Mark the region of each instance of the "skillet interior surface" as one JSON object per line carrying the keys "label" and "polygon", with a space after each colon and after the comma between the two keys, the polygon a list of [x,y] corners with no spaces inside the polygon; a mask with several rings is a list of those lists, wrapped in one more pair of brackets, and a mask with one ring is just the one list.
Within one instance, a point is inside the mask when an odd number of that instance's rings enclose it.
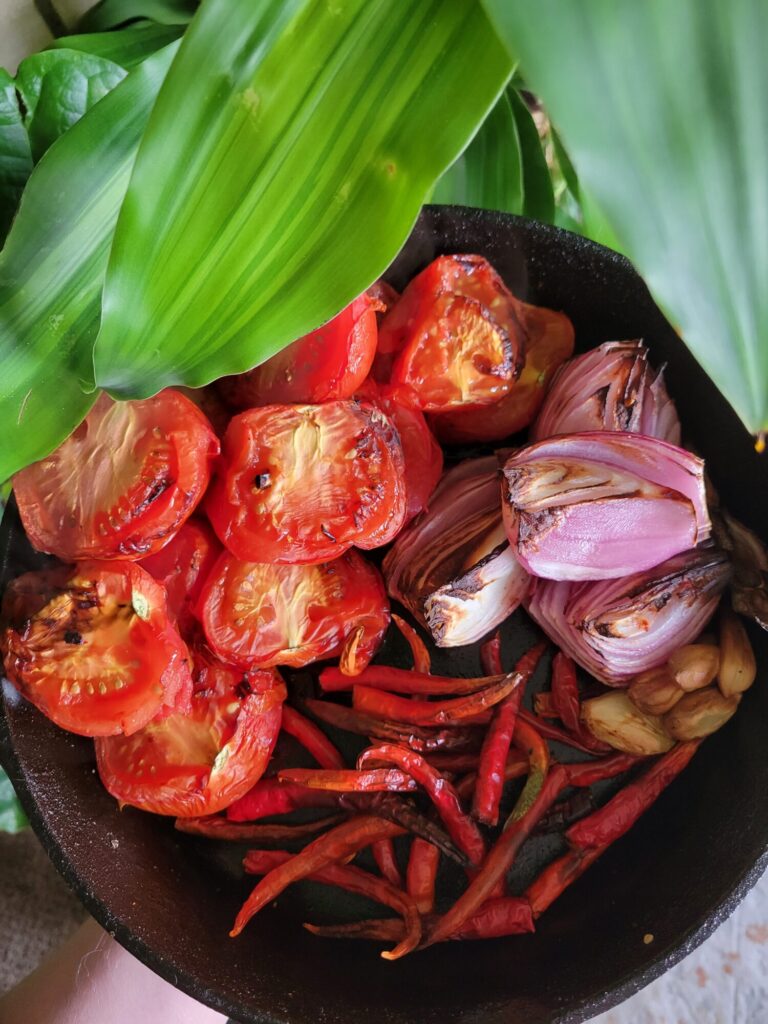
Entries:
{"label": "skillet interior surface", "polygon": [[[288,893],[257,917],[237,941],[226,938],[235,914],[253,882],[239,873],[237,851],[175,832],[170,821],[117,806],[97,781],[91,741],[61,732],[4,684],[0,710],[0,753],[36,832],[55,864],[99,922],[150,967],[192,995],[247,1024],[344,1024],[363,1015],[374,1024],[496,1024],[582,1021],[627,997],[690,951],[737,905],[768,863],[768,768],[764,732],[768,713],[768,635],[751,628],[759,667],[758,680],[732,721],[704,745],[689,768],[630,833],[560,899],[541,920],[536,934],[483,943],[449,943],[389,964],[371,944],[317,940],[300,928],[300,922],[379,914],[380,909],[310,884]],[[622,257],[567,232],[507,215],[452,207],[427,207],[387,277],[399,288],[439,253],[476,252],[489,258],[518,297],[566,312],[574,322],[579,351],[609,339],[645,338],[655,364],[667,363],[667,387],[677,402],[687,443],[706,457],[710,474],[729,509],[760,534],[762,510],[768,507],[768,471],[743,428],[654,305],[642,281]],[[0,584],[42,561],[27,546],[12,505],[0,528]],[[435,668],[473,676],[479,667],[476,647],[440,653]],[[534,629],[520,611],[504,628],[508,659],[528,645]],[[558,850],[558,839],[538,839],[516,871],[522,881]],[[408,665],[402,646],[391,639],[387,658]],[[293,679],[299,692],[308,685],[305,674]]]}

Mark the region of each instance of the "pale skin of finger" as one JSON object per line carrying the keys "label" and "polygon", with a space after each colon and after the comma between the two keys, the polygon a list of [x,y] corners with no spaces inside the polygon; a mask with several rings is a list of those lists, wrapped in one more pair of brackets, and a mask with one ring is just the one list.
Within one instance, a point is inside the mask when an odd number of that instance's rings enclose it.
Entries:
{"label": "pale skin of finger", "polygon": [[156,975],[125,950],[93,921],[89,920],[66,942],[56,950],[31,974],[0,1000],[0,1024],[136,1024],[225,1024],[227,1018],[195,1001]]}

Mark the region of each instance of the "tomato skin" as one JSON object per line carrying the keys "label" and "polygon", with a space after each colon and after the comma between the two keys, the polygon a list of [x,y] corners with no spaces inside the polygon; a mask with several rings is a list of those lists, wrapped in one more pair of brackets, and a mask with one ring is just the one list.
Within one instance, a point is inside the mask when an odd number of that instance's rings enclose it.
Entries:
{"label": "tomato skin", "polygon": [[520,376],[507,395],[494,404],[480,408],[468,407],[430,416],[430,425],[443,443],[492,442],[502,440],[528,427],[538,413],[553,376],[558,367],[574,353],[574,328],[568,317],[559,312],[519,302],[520,318],[527,333],[525,364]]}
{"label": "tomato skin", "polygon": [[246,673],[217,661],[207,649],[200,645],[193,650],[194,690],[189,711],[154,721],[133,735],[96,739],[97,766],[104,786],[119,801],[159,815],[192,816],[217,813],[244,795],[264,773],[279,733],[286,688],[277,672],[260,670]]}
{"label": "tomato skin", "polygon": [[275,666],[301,667],[319,659],[337,656],[353,644],[356,671],[362,671],[377,649],[390,622],[389,605],[383,581],[377,569],[356,552],[352,550],[334,561],[317,565],[274,565],[240,562],[227,552],[223,553],[205,583],[197,609],[209,646],[221,659],[244,668]]}
{"label": "tomato skin", "polygon": [[406,508],[403,454],[399,438],[390,421],[370,403],[339,401],[320,405],[270,406],[252,409],[233,418],[224,439],[222,458],[205,502],[206,512],[221,542],[242,561],[285,564],[322,562],[335,558],[353,545],[363,548],[376,547],[390,541],[402,526]]}
{"label": "tomato skin", "polygon": [[138,563],[165,587],[169,612],[176,621],[181,634],[186,637],[194,628],[195,620],[191,610],[198,598],[206,577],[215,563],[221,551],[221,545],[206,520],[193,517],[185,523],[169,543],[158,552]]}
{"label": "tomato skin", "polygon": [[[15,581],[17,596],[26,592],[31,616],[20,620],[21,603],[15,603],[16,620],[3,631],[1,644],[6,674],[26,698],[61,728],[86,736],[105,736],[136,732],[164,710],[185,705],[191,691],[188,650],[168,617],[164,588],[136,563],[92,561],[72,566],[54,582],[49,601],[41,604],[41,595],[29,598],[39,583],[34,572]],[[14,607],[14,598],[5,607]]]}
{"label": "tomato skin", "polygon": [[55,554],[64,561],[91,559],[136,560],[161,549],[191,514],[209,483],[212,462],[219,450],[219,442],[203,413],[192,402],[174,390],[168,390],[143,401],[117,402],[102,394],[84,421],[51,455],[19,472],[12,479],[22,521],[30,541],[39,550]]}
{"label": "tomato skin", "polygon": [[363,293],[326,324],[297,340],[268,360],[247,373],[222,379],[218,386],[226,401],[238,409],[277,404],[319,404],[327,401],[349,398],[368,375],[376,350],[377,338],[376,303],[367,293]]}
{"label": "tomato skin", "polygon": [[386,385],[380,386],[369,377],[358,392],[358,396],[378,406],[392,422],[398,432],[403,450],[405,468],[404,475],[406,494],[406,514],[403,527],[424,509],[442,474],[443,466],[443,454],[423,413],[415,406],[409,392]]}
{"label": "tomato skin", "polygon": [[[492,404],[508,393],[522,368],[524,332],[517,314],[517,302],[487,260],[471,254],[438,257],[408,284],[400,300],[385,317],[380,328],[379,353],[376,363],[376,378],[413,389],[421,408],[428,412],[443,412],[462,406]],[[387,364],[392,367],[387,379]]]}

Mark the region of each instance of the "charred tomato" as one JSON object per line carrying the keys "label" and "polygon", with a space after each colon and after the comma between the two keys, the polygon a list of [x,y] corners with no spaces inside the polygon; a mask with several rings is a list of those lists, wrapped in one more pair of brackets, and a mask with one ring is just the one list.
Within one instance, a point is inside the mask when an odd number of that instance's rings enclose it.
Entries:
{"label": "charred tomato", "polygon": [[216,813],[244,795],[263,774],[279,733],[286,687],[276,672],[261,670],[246,672],[221,663],[201,645],[193,650],[193,691],[189,711],[174,713],[130,735],[96,739],[97,766],[104,786],[119,801],[160,815],[195,816]]}
{"label": "charred tomato", "polygon": [[108,736],[135,732],[160,713],[187,703],[191,687],[187,648],[169,618],[164,588],[136,563],[83,562],[54,577],[48,599],[40,591],[46,583],[37,572],[24,575],[11,584],[4,608],[11,621],[2,634],[2,650],[6,674],[20,692],[60,727],[85,736]]}
{"label": "charred tomato", "polygon": [[185,523],[169,543],[157,553],[141,561],[141,565],[165,587],[169,612],[175,619],[183,635],[190,631],[194,623],[191,609],[199,596],[205,579],[221,551],[221,546],[208,523],[203,519],[193,518]]}
{"label": "charred tomato", "polygon": [[319,405],[266,406],[247,411],[233,418],[226,433],[217,475],[206,498],[206,510],[219,538],[232,553],[244,561],[278,563],[313,563],[335,558],[350,547],[372,548],[390,541],[403,525],[406,507],[402,447],[396,429],[379,409],[368,403],[341,401]]}
{"label": "charred tomato", "polygon": [[173,390],[166,390],[148,400],[117,402],[102,394],[82,424],[49,456],[17,473],[12,480],[24,528],[33,545],[66,561],[85,559],[139,559],[160,549],[191,514],[209,483],[211,462],[219,450],[219,442],[203,413],[191,401]]}
{"label": "charred tomato", "polygon": [[223,660],[242,667],[278,665],[300,667],[319,659],[340,656],[343,664],[350,672],[361,671],[376,651],[389,624],[389,605],[380,573],[354,550],[331,562],[312,565],[274,565],[242,562],[225,552],[206,581],[198,606],[198,612],[209,646]]}

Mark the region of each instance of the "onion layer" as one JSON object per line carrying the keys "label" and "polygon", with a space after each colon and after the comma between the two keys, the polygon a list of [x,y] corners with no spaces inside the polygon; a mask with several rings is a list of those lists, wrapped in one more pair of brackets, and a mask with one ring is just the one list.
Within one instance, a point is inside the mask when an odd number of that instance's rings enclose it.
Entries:
{"label": "onion layer", "polygon": [[448,647],[469,644],[481,638],[514,611],[527,592],[530,577],[514,556],[504,532],[499,495],[499,471],[495,456],[464,461],[445,474],[433,495],[428,509],[401,533],[382,564],[389,594],[402,603],[428,628],[438,646]]}
{"label": "onion layer", "polygon": [[531,440],[539,440],[556,435],[598,430],[634,432],[659,438],[677,446],[680,442],[680,425],[676,409],[666,390],[663,379],[663,369],[656,373],[648,363],[648,352],[641,340],[607,342],[588,352],[569,361],[558,370],[531,431]]}
{"label": "onion layer", "polygon": [[625,685],[640,673],[665,663],[673,651],[697,637],[715,610],[731,571],[727,556],[716,548],[705,548],[676,555],[654,569],[634,574],[624,579],[575,583],[537,579],[527,604],[528,612],[550,638],[581,666],[597,678],[610,685]]}
{"label": "onion layer", "polygon": [[711,529],[706,503],[702,461],[687,451],[646,435],[608,432],[591,432],[543,440],[511,454],[504,467],[503,508],[506,531],[518,559],[531,574],[557,580],[580,580],[618,578],[647,569],[708,539]]}

